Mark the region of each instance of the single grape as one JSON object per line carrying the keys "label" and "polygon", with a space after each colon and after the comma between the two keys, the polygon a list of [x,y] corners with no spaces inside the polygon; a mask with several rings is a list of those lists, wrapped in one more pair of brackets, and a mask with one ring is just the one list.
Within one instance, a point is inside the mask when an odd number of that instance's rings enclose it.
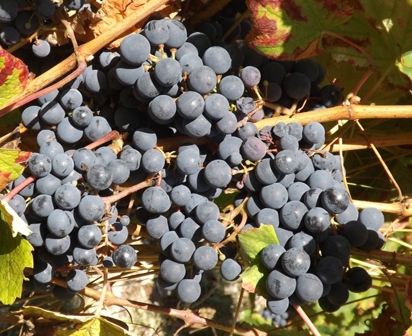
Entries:
{"label": "single grape", "polygon": [[124,268],[131,268],[135,264],[137,260],[137,256],[135,251],[132,246],[128,245],[120,245],[114,252],[112,256],[113,260],[117,267]]}
{"label": "single grape", "polygon": [[82,290],[87,286],[89,278],[83,270],[75,269],[71,269],[73,270],[70,270],[65,279],[67,284],[68,289],[76,292]]}

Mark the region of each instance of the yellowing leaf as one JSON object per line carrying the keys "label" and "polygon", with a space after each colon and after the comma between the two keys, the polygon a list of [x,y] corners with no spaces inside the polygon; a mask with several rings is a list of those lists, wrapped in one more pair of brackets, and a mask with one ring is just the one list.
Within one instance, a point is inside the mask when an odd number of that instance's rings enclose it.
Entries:
{"label": "yellowing leaf", "polygon": [[81,324],[76,325],[76,329],[70,330],[58,330],[55,336],[103,336],[101,335],[108,336],[112,336],[131,335],[127,331],[114,324],[107,321],[103,318],[94,318],[90,320]]}
{"label": "yellowing leaf", "polygon": [[0,285],[0,300],[4,305],[12,304],[16,298],[21,298],[23,280],[25,279],[23,272],[25,268],[33,268],[32,247],[28,241],[19,235],[13,237],[7,218],[2,211],[0,214],[0,235],[1,239],[0,250],[0,283],[4,285]]}
{"label": "yellowing leaf", "polygon": [[26,87],[31,78],[29,71],[26,65],[19,59],[15,57],[2,48],[0,46],[0,109],[6,106],[12,97],[22,92]]}
{"label": "yellowing leaf", "polygon": [[18,214],[14,211],[6,201],[0,199],[0,213],[2,224],[4,223],[8,225],[12,232],[13,238],[19,233],[26,236],[32,233],[28,226],[28,224],[22,220]]}
{"label": "yellowing leaf", "polygon": [[243,231],[239,234],[240,250],[241,255],[247,266],[247,267],[241,276],[242,280],[242,287],[250,292],[255,292],[261,295],[266,295],[267,293],[265,283],[265,276],[270,272],[262,263],[260,259],[260,253],[265,247],[271,244],[279,244],[274,227],[270,225],[261,224],[259,228],[248,229]]}
{"label": "yellowing leaf", "polygon": [[18,150],[0,148],[0,190],[4,189],[8,183],[14,180],[22,174],[24,167],[20,164],[28,160],[31,154],[30,152],[25,152]]}

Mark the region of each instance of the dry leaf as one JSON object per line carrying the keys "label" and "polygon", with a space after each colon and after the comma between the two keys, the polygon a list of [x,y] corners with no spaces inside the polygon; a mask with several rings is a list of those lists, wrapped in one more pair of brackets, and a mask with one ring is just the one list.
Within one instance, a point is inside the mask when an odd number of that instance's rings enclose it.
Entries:
{"label": "dry leaf", "polygon": [[21,140],[20,127],[18,126],[12,131],[5,135],[1,137],[0,138],[0,148],[9,149],[18,149],[21,142]]}
{"label": "dry leaf", "polygon": [[[105,0],[101,7],[96,13],[91,23],[90,27],[94,35],[97,36],[108,30],[115,27],[116,23],[121,21],[128,16],[139,10],[139,7],[143,5],[148,1],[145,0]],[[160,7],[156,13],[158,13],[160,17],[166,17],[170,14],[177,11],[177,7],[175,1],[170,4]],[[109,49],[118,47],[122,37],[134,32],[142,26],[143,22],[139,22],[136,26],[123,33],[121,38],[117,39],[108,46]]]}

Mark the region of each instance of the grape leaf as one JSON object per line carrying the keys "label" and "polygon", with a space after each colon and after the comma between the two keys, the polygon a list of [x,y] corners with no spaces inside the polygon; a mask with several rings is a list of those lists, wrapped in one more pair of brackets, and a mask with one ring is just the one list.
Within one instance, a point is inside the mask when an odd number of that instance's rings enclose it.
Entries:
{"label": "grape leaf", "polygon": [[[93,335],[130,335],[126,330],[111,322],[106,320],[104,316],[97,318],[93,315],[88,315],[86,314],[82,315],[64,314],[33,306],[27,306],[13,313],[17,315],[22,315],[27,319],[34,321],[40,318],[42,321],[42,325],[45,325],[45,321],[49,321],[53,328],[60,326],[57,330],[59,330],[54,335],[64,336],[69,335],[80,336]],[[122,324],[122,321],[117,321]]]}
{"label": "grape leaf", "polygon": [[8,224],[12,231],[13,238],[14,237],[19,233],[23,235],[28,235],[33,232],[29,229],[29,228],[27,223],[21,219],[19,215],[14,211],[6,201],[2,200],[0,200],[0,214],[2,221],[3,221]]}
{"label": "grape leaf", "polygon": [[0,47],[0,109],[8,105],[8,101],[16,95],[22,92],[26,87],[29,82],[32,78],[30,75],[28,68],[21,60],[9,53],[7,51]]}
{"label": "grape leaf", "polygon": [[256,26],[247,38],[251,46],[270,57],[278,59],[299,59],[324,54],[316,59],[326,66],[328,81],[335,79],[344,84],[348,93],[355,88],[369,68],[373,73],[357,94],[361,97],[367,96],[373,103],[385,104],[395,104],[402,95],[406,96],[411,86],[412,68],[412,42],[409,37],[412,26],[412,5],[410,1],[383,1],[377,7],[376,2],[370,0],[340,1],[297,0],[285,1],[249,0],[248,4],[251,12],[252,23]]}
{"label": "grape leaf", "polygon": [[269,271],[262,263],[260,259],[260,253],[267,245],[274,244],[279,244],[278,238],[277,238],[274,227],[270,225],[261,224],[260,228],[246,229],[239,234],[240,250],[241,255],[247,266],[245,270],[241,275],[243,288],[250,292],[256,292],[261,295],[267,295],[266,287],[264,282],[265,276]]}
{"label": "grape leaf", "polygon": [[1,239],[0,250],[0,281],[3,285],[0,288],[0,300],[4,305],[12,304],[15,300],[17,298],[21,297],[23,280],[25,279],[23,272],[25,268],[33,268],[32,247],[28,241],[19,235],[13,237],[7,218],[2,211],[0,213],[0,235]]}
{"label": "grape leaf", "polygon": [[114,324],[109,322],[103,318],[94,318],[90,320],[76,325],[76,329],[68,330],[57,330],[56,336],[93,336],[100,335],[109,336],[132,335],[122,328]]}
{"label": "grape leaf", "polygon": [[0,148],[0,190],[2,190],[7,186],[9,182],[13,181],[23,173],[24,167],[20,164],[28,160],[31,155],[31,152],[26,152],[18,150],[6,149]]}
{"label": "grape leaf", "polygon": [[341,25],[350,19],[354,11],[348,0],[335,1],[299,0],[282,1],[278,0],[248,0],[248,6],[250,11],[253,28],[246,41],[253,47],[269,57],[280,59],[299,59],[313,56],[322,53],[321,45],[321,38],[324,32],[333,30],[333,28]]}

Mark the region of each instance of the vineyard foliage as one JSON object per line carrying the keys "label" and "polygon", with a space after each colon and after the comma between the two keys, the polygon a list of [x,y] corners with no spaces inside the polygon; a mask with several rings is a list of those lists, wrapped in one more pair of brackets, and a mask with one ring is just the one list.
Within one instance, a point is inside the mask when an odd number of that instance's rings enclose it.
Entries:
{"label": "vineyard foliage", "polygon": [[[326,68],[326,83],[336,83],[346,94],[353,93],[359,96],[361,104],[403,104],[410,110],[412,77],[412,0],[385,0],[378,3],[371,0],[322,1],[318,0],[246,0],[253,28],[244,41],[269,58],[279,60],[297,60],[311,57]],[[412,335],[410,261],[397,266],[395,261],[371,261],[372,256],[351,260],[366,267],[373,276],[375,288],[361,295],[351,295],[349,303],[337,313],[323,314],[317,305],[308,305],[306,312],[321,334],[348,335]],[[24,271],[33,268],[32,247],[21,235],[28,235],[28,227],[4,200],[0,202],[0,283],[8,285],[0,286],[0,301],[5,305],[11,305],[23,295]],[[346,151],[343,155],[352,198],[388,203],[396,201],[397,190],[372,151]],[[238,241],[245,268],[241,276],[242,287],[254,298],[268,295],[262,279],[268,273],[260,260],[260,253],[265,246],[279,243],[272,226],[262,223],[259,229],[249,229],[239,234]],[[82,11],[69,17],[68,23],[79,43],[89,42],[137,12],[147,1],[106,0],[97,12]],[[60,330],[57,335],[129,335],[121,321],[114,321],[98,315],[69,315],[31,306],[15,307],[15,311],[6,317],[12,320],[21,314],[26,319],[46,319],[49,325],[76,323],[78,327],[76,333]],[[33,148],[33,139],[25,130],[12,127],[1,143],[0,154],[0,189],[6,194],[9,183],[21,175]],[[21,96],[33,80],[26,65],[1,47],[0,52],[0,107],[5,108],[17,96]],[[365,133],[377,138],[410,131],[411,121],[395,119],[381,122],[361,121],[367,132],[362,132],[351,122],[339,122],[339,133],[333,130],[338,121],[328,124],[327,128],[332,129],[327,140],[365,137]],[[410,151],[408,146],[388,146],[380,155],[409,202],[408,194],[412,193]],[[404,255],[410,252],[412,238],[409,230],[409,219],[388,215],[385,235],[395,239],[387,242],[384,250]],[[239,320],[243,329],[254,328],[272,335],[274,331],[272,325],[253,309],[253,303],[239,313]],[[157,14],[163,16],[179,14],[181,2],[171,1],[158,8]],[[309,335],[298,317],[289,329],[280,331],[279,335]],[[51,34],[58,44],[71,43],[67,35],[55,30]],[[232,201],[234,195],[222,195],[216,202],[222,210]],[[143,20],[119,33],[117,37],[124,36],[142,27]],[[119,47],[120,39],[105,42],[110,50]],[[202,8],[203,1],[192,1],[193,8]],[[17,132],[20,142],[8,139]],[[90,292],[90,298],[97,295]],[[318,113],[329,113],[325,110]]]}

